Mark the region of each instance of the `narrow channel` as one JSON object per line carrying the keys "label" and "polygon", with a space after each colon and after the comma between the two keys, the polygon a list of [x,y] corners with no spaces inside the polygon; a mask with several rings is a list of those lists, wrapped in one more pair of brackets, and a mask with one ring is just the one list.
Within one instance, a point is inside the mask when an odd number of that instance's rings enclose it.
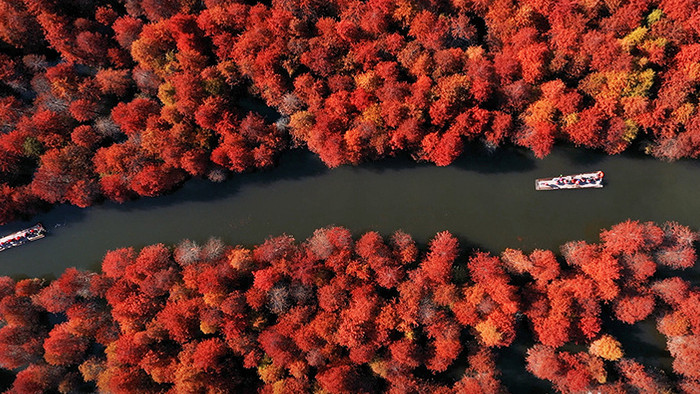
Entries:
{"label": "narrow channel", "polygon": [[[315,229],[330,225],[345,226],[358,235],[369,230],[376,230],[387,236],[399,228],[412,235],[424,247],[437,232],[447,230],[459,238],[464,253],[476,248],[498,253],[508,246],[529,251],[536,248],[558,250],[559,245],[571,240],[597,241],[599,230],[629,218],[660,223],[671,220],[700,229],[700,163],[693,160],[665,163],[634,152],[611,156],[596,152],[564,147],[558,148],[544,160],[535,159],[530,152],[514,148],[490,152],[473,147],[451,166],[441,168],[427,163],[416,163],[408,158],[392,158],[355,167],[326,168],[315,155],[305,151],[290,151],[281,156],[277,168],[264,172],[237,175],[227,182],[216,184],[201,180],[191,180],[173,194],[118,204],[110,202],[86,209],[60,206],[29,221],[0,227],[0,234],[7,234],[41,221],[49,231],[47,238],[0,253],[0,274],[18,277],[55,277],[68,267],[98,270],[105,251],[127,246],[139,247],[156,243],[175,244],[186,238],[202,243],[213,235],[229,243],[249,245],[260,243],[270,235],[290,234],[300,241],[307,238]],[[607,329],[623,341],[627,354],[646,365],[671,373],[671,358],[653,320],[649,319],[632,327],[614,322]],[[499,367],[503,373],[502,380],[509,387],[520,387],[526,392],[543,392],[549,385],[523,372],[525,350],[533,344],[532,339],[521,335],[512,346],[499,352]],[[535,178],[604,170],[606,183],[603,189],[534,191]],[[681,276],[697,284],[700,271],[697,267]]]}
{"label": "narrow channel", "polygon": [[[2,235],[41,221],[50,233],[45,239],[0,253],[0,275],[21,276],[57,276],[67,267],[97,269],[105,251],[125,246],[139,247],[155,243],[175,244],[186,238],[202,243],[213,235],[229,243],[257,244],[269,236],[287,233],[302,241],[317,228],[330,225],[346,226],[358,235],[372,229],[387,235],[399,228],[412,235],[424,246],[437,231],[448,230],[460,239],[464,251],[478,248],[498,253],[506,247],[521,248],[527,251],[537,248],[557,249],[565,241],[580,239],[596,241],[600,229],[629,218],[661,222],[674,220],[697,229],[700,225],[700,164],[694,160],[666,163],[634,153],[612,156],[588,150],[560,147],[544,160],[535,159],[528,151],[511,148],[491,153],[472,147],[451,166],[443,167],[414,162],[408,158],[392,158],[355,167],[326,168],[315,155],[304,151],[290,151],[281,156],[277,168],[264,172],[237,175],[227,182],[216,184],[201,180],[193,180],[171,195],[118,204],[109,202],[85,209],[68,206],[60,206],[31,220],[0,227]],[[534,178],[589,171],[605,170],[606,187],[602,189],[543,191],[534,191]]]}

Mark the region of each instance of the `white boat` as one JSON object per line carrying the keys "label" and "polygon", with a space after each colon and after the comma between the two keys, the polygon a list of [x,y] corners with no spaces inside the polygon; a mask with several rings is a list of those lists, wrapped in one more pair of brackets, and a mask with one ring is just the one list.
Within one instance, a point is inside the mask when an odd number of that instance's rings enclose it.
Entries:
{"label": "white boat", "polygon": [[0,251],[3,251],[12,247],[21,245],[25,243],[39,239],[45,237],[46,231],[42,224],[39,223],[35,225],[26,229],[24,229],[0,238]]}
{"label": "white boat", "polygon": [[604,175],[603,171],[596,171],[598,172],[585,173],[570,175],[561,175],[557,177],[536,179],[535,184],[535,190],[551,190],[570,189],[593,188],[603,188],[603,183]]}

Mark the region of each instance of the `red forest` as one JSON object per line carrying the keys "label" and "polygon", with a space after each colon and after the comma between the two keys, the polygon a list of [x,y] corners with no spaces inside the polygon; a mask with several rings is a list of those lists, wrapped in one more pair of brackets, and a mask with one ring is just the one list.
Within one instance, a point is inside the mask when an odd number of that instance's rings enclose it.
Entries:
{"label": "red forest", "polygon": [[[275,155],[287,146],[305,146],[330,167],[403,153],[444,167],[459,156],[466,141],[477,140],[492,148],[507,143],[530,148],[537,157],[547,156],[556,140],[618,154],[635,141],[653,156],[669,160],[700,155],[700,117],[698,109],[700,75],[700,3],[692,0],[617,0],[613,1],[475,0],[431,1],[418,0],[282,1],[261,2],[229,0],[115,0],[94,2],[77,0],[0,0],[0,223],[11,221],[51,204],[68,203],[83,207],[105,198],[118,201],[168,192],[190,176],[222,181],[229,173],[265,168],[274,164]],[[276,124],[242,108],[241,99],[252,95],[281,114]]]}
{"label": "red forest", "polygon": [[[493,393],[506,391],[498,365],[504,351],[515,344],[527,348],[522,368],[560,392],[670,392],[697,393],[700,387],[700,290],[676,271],[694,267],[696,233],[679,224],[626,221],[601,232],[599,243],[572,241],[561,246],[561,258],[548,250],[522,251],[508,248],[499,256],[477,251],[464,254],[456,238],[446,231],[436,235],[423,252],[408,234],[398,231],[386,238],[373,231],[354,238],[346,228],[334,227],[318,229],[303,243],[283,234],[254,247],[227,246],[213,238],[202,246],[187,240],[172,248],[159,244],[136,250],[127,247],[106,253],[100,274],[69,268],[56,281],[0,279],[0,365],[17,373],[10,389],[14,393],[63,392],[229,392],[296,393],[318,392],[461,393]],[[665,336],[673,371],[661,371],[632,357],[635,349],[623,346],[609,327],[614,324],[632,327],[639,322],[655,322],[656,329]]]}

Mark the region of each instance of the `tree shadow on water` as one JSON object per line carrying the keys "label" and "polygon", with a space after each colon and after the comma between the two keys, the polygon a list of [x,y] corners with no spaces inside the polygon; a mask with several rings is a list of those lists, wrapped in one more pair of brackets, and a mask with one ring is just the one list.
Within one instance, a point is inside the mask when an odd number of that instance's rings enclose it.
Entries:
{"label": "tree shadow on water", "polygon": [[415,160],[409,153],[401,152],[393,156],[386,157],[375,160],[369,160],[354,166],[352,165],[346,165],[353,171],[357,171],[368,170],[374,173],[383,173],[391,171],[399,171],[414,168],[435,166],[432,164]]}
{"label": "tree shadow on water", "polygon": [[598,164],[607,158],[609,155],[602,151],[588,148],[579,147],[569,144],[562,144],[554,148],[554,153],[563,155],[570,162],[576,166],[587,167],[592,167]]}
{"label": "tree shadow on water", "polygon": [[482,245],[473,241],[466,237],[462,234],[450,231],[451,234],[456,237],[459,243],[460,256],[458,257],[458,261],[464,261],[473,255],[478,252],[486,252],[496,256],[499,252],[492,251],[486,248]]}
{"label": "tree shadow on water", "polygon": [[512,393],[536,394],[553,392],[551,384],[544,380],[539,379],[526,370],[527,361],[526,363],[527,350],[535,344],[535,340],[525,320],[521,318],[516,325],[516,337],[512,344],[508,347],[499,349],[495,352],[497,369],[501,372],[500,379],[503,385]]}
{"label": "tree shadow on water", "polygon": [[[491,174],[529,171],[536,167],[536,162],[529,151],[510,146],[501,147],[491,150],[485,147],[482,143],[476,142],[466,143],[461,155],[456,158],[451,164],[447,166],[480,173]],[[368,170],[378,173],[416,168],[433,168],[439,170],[438,166],[434,163],[423,160],[406,152],[398,152],[396,155],[375,160],[370,160],[353,167],[358,170]]]}
{"label": "tree shadow on water", "polygon": [[666,347],[666,341],[664,336],[657,331],[655,318],[649,318],[643,321],[630,325],[613,318],[610,318],[605,320],[605,326],[603,330],[611,335],[620,342],[624,352],[624,356],[632,359],[646,366],[662,371],[669,376],[673,375],[671,364],[672,358]]}
{"label": "tree shadow on water", "polygon": [[241,109],[245,111],[249,111],[259,115],[264,118],[268,122],[273,123],[277,121],[281,118],[281,114],[274,108],[267,105],[263,99],[250,95],[246,95],[239,100],[237,104]]}
{"label": "tree shadow on water", "polygon": [[6,369],[0,369],[0,391],[5,392],[12,386],[12,382],[13,384],[15,378],[15,374],[11,371]]}
{"label": "tree shadow on water", "polygon": [[242,187],[253,185],[264,185],[287,180],[295,180],[322,175],[330,170],[311,152],[297,149],[283,152],[280,156],[277,164],[274,168],[258,171],[239,174],[232,174],[226,181],[218,183],[198,178],[188,180],[179,188],[165,195],[149,198],[143,198],[123,203],[107,202],[104,207],[121,211],[143,210],[170,206],[184,202],[198,202],[215,201],[227,198],[239,192]]}
{"label": "tree shadow on water", "polygon": [[56,206],[48,206],[44,207],[34,215],[29,215],[21,220],[9,223],[0,227],[0,235],[9,234],[32,226],[40,222],[48,231],[47,236],[51,236],[52,229],[63,227],[71,223],[83,220],[86,214],[85,209],[76,206],[65,204],[61,204]]}
{"label": "tree shadow on water", "polygon": [[87,210],[98,210],[102,209],[126,212],[146,210],[170,206],[189,201],[214,201],[227,198],[240,191],[243,186],[252,185],[262,185],[287,180],[295,180],[322,175],[330,170],[325,166],[315,154],[303,149],[295,149],[282,152],[279,156],[277,165],[269,169],[239,174],[232,173],[226,181],[218,183],[200,178],[189,178],[176,188],[165,194],[153,197],[142,197],[121,203],[109,200],[104,200],[86,208],[65,204],[43,207],[34,215],[28,215],[23,219],[0,226],[0,234],[8,234],[26,228],[40,222],[51,232],[53,228],[66,227],[84,220],[88,214]]}
{"label": "tree shadow on water", "polygon": [[536,167],[536,160],[529,151],[510,146],[505,146],[490,150],[479,143],[471,143],[466,145],[462,154],[454,161],[452,165],[468,171],[473,171],[484,174],[497,174],[502,173],[525,172],[532,170]]}

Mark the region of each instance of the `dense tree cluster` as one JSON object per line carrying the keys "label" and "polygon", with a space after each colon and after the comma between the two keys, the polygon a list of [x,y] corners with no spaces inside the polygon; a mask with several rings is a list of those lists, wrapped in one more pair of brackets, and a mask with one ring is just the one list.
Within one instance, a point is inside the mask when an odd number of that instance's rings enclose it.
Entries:
{"label": "dense tree cluster", "polygon": [[[700,83],[700,3],[690,0],[553,1],[532,0],[434,1],[389,0],[351,1],[277,1],[257,3],[243,0],[168,1],[134,0],[91,2],[72,0],[0,0],[0,222],[7,222],[42,205],[66,202],[84,207],[103,197],[119,201],[139,196],[150,196],[166,192],[190,175],[222,180],[227,173],[271,166],[275,154],[290,141],[316,152],[329,167],[404,152],[439,165],[448,165],[461,153],[464,140],[480,140],[492,147],[508,142],[531,148],[539,158],[548,154],[557,139],[617,154],[636,140],[646,141],[648,153],[667,159],[700,156],[700,117],[697,106]],[[241,97],[255,95],[282,115],[274,125],[240,107]]]}
{"label": "dense tree cluster", "polygon": [[264,99],[289,119],[290,133],[332,166],[403,151],[444,166],[461,153],[463,140],[479,139],[494,147],[506,140],[531,148],[539,158],[548,154],[557,138],[583,146],[601,148],[612,154],[624,150],[641,132],[650,140],[649,153],[670,159],[700,154],[700,118],[697,111],[700,8],[697,2],[639,0],[610,2],[505,0],[432,2],[428,1],[372,0],[365,2],[272,2],[271,7],[250,6],[244,31],[229,54],[244,75],[250,77]]}
{"label": "dense tree cluster", "polygon": [[[671,271],[694,266],[696,233],[676,223],[657,224],[628,221],[601,232],[601,243],[570,242],[562,246],[563,259],[558,261],[552,251],[536,250],[528,254],[509,248],[498,257],[478,251],[462,258],[456,238],[447,232],[437,233],[426,252],[420,252],[412,238],[399,230],[387,239],[371,231],[354,240],[347,228],[321,228],[301,244],[289,236],[274,237],[253,248],[227,246],[214,239],[201,246],[186,240],[171,249],[159,243],[139,250],[124,248],[106,253],[100,274],[70,268],[55,281],[0,279],[0,366],[17,371],[12,392],[31,393],[52,390],[63,392],[222,392],[306,393],[315,390],[332,393],[361,392],[494,393],[504,391],[497,365],[499,350],[510,346],[523,329],[532,331],[525,368],[560,392],[697,392],[700,387],[700,290]],[[654,318],[673,358],[673,375],[650,368],[633,359],[606,326],[615,319],[629,325]],[[657,274],[662,268],[670,274]]]}
{"label": "dense tree cluster", "polygon": [[0,5],[0,60],[0,210],[0,223],[10,221],[42,204],[70,203],[84,208],[103,197],[121,202],[137,196],[154,196],[169,190],[189,176],[206,176],[215,181],[223,180],[227,171],[240,171],[271,166],[274,156],[286,143],[280,129],[266,122],[258,115],[242,110],[238,102],[247,90],[247,84],[234,64],[217,61],[212,43],[197,20],[202,9],[189,9],[174,2],[139,2],[19,1],[2,1]]}

